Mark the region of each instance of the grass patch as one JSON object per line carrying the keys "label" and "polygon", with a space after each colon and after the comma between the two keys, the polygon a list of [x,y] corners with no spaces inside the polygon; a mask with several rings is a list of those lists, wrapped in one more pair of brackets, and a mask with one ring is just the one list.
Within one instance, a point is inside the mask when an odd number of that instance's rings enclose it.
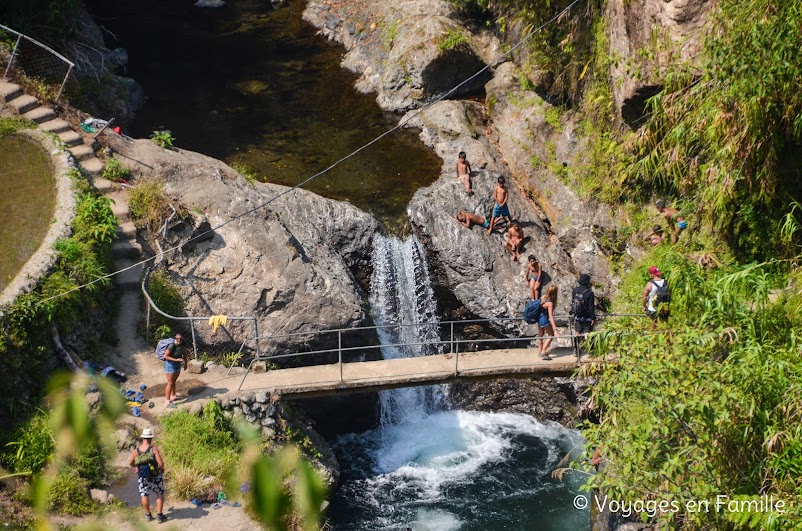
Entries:
{"label": "grass patch", "polygon": [[254,169],[250,167],[245,164],[240,163],[232,164],[232,168],[243,177],[248,183],[252,184],[259,181],[259,177],[257,173]]}
{"label": "grass patch", "polygon": [[174,495],[180,498],[185,499],[204,495],[210,488],[219,489],[225,482],[226,477],[234,472],[239,462],[242,445],[229,420],[225,418],[219,403],[213,401],[208,403],[199,416],[195,416],[183,411],[173,413],[162,418],[163,435],[161,445],[165,458],[172,466],[167,472]]}
{"label": "grass patch", "polygon": [[154,179],[141,182],[131,190],[129,198],[129,207],[132,215],[138,225],[152,231],[158,230],[164,219],[169,216],[170,211],[170,203],[164,192],[164,181],[159,179]]}
{"label": "grass patch", "polygon": [[35,124],[21,117],[4,117],[0,119],[0,137],[5,137],[19,130],[29,128],[33,128]]}
{"label": "grass patch", "polygon": [[178,288],[170,279],[166,272],[162,269],[158,269],[150,275],[147,289],[149,294],[158,308],[167,313],[174,316],[178,316],[183,314],[185,309],[185,302]]}
{"label": "grass patch", "polygon": [[437,43],[438,49],[442,52],[463,49],[469,47],[470,42],[467,36],[459,29],[450,29]]}

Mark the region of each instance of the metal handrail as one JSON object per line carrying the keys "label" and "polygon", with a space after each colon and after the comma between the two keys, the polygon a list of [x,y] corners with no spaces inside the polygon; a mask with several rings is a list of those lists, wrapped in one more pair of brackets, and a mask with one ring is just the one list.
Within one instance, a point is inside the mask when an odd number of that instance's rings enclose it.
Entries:
{"label": "metal handrail", "polygon": [[54,55],[67,64],[67,71],[61,84],[56,98],[55,103],[59,101],[69,76],[73,70],[75,64],[64,56],[50,47],[30,37],[8,27],[0,24],[0,29],[11,33],[17,35],[17,39],[12,51],[12,53],[5,71],[3,77],[7,79],[15,58],[16,58],[20,42],[24,38]]}

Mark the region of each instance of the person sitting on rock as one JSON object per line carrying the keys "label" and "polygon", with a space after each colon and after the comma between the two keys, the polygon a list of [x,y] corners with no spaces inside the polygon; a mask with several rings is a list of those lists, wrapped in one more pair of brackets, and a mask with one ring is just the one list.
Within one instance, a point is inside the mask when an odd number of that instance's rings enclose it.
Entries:
{"label": "person sitting on rock", "polygon": [[539,290],[541,282],[542,271],[542,267],[534,255],[528,255],[528,262],[524,272],[525,281],[530,291],[531,299],[535,300],[539,298]]}
{"label": "person sitting on rock", "polygon": [[652,229],[643,239],[648,242],[653,246],[657,246],[663,243],[665,237],[664,232],[661,225],[654,225]]}
{"label": "person sitting on rock", "polygon": [[461,210],[457,213],[456,217],[458,221],[469,229],[471,229],[473,224],[479,225],[485,228],[489,227],[489,221],[483,216],[482,216]]}
{"label": "person sitting on rock", "polygon": [[512,255],[512,261],[519,261],[520,257],[520,251],[524,235],[523,231],[518,222],[512,222],[506,234],[506,241],[504,242],[504,246]]}
{"label": "person sitting on rock", "polygon": [[504,176],[498,176],[498,183],[494,191],[494,199],[495,203],[487,233],[491,234],[495,225],[501,218],[505,218],[508,223],[510,220],[510,212],[507,204],[508,198],[508,192],[505,185],[506,184]]}
{"label": "person sitting on rock", "polygon": [[467,160],[465,151],[461,151],[458,155],[458,160],[456,164],[456,169],[457,177],[464,186],[465,190],[468,195],[473,195],[472,183],[470,175],[472,171],[470,164]]}

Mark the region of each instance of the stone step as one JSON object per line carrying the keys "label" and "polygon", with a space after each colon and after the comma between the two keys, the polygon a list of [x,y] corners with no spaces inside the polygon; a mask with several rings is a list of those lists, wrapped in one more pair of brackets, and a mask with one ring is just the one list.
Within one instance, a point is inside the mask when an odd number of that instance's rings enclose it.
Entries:
{"label": "stone step", "polygon": [[55,119],[56,116],[54,112],[50,107],[44,106],[40,106],[22,114],[22,117],[35,123],[39,124]]}
{"label": "stone step", "polygon": [[118,219],[120,223],[130,221],[130,213],[127,202],[127,195],[119,191],[104,194],[112,200],[111,207],[112,211]]}
{"label": "stone step", "polygon": [[0,96],[3,102],[8,102],[22,95],[23,91],[21,90],[20,86],[13,83],[5,82],[0,82]]}
{"label": "stone step", "polygon": [[95,156],[93,150],[90,146],[83,144],[82,144],[71,147],[69,150],[77,161],[87,160]]}
{"label": "stone step", "polygon": [[71,129],[70,125],[65,121],[57,118],[51,120],[40,123],[39,128],[46,132],[57,134]]}
{"label": "stone step", "polygon": [[[127,289],[133,289],[138,290],[141,284],[142,277],[143,279],[145,264],[140,264],[140,265],[118,274],[112,277],[118,285]],[[133,260],[123,258],[115,259],[115,269],[120,270],[129,267],[135,263]]]}
{"label": "stone step", "polygon": [[97,191],[103,194],[109,193],[114,191],[118,188],[112,181],[105,179],[101,177],[96,177],[93,181],[93,185]]}
{"label": "stone step", "polygon": [[137,232],[136,227],[133,222],[128,221],[126,222],[120,223],[117,229],[117,235],[118,239],[135,240]]}
{"label": "stone step", "polygon": [[35,97],[29,95],[23,94],[7,102],[10,106],[17,110],[18,114],[23,114],[36,108],[40,105],[38,101]]}
{"label": "stone step", "polygon": [[74,131],[70,130],[58,134],[59,139],[66,145],[69,147],[78,145],[83,143],[83,137],[78,133]]}
{"label": "stone step", "polygon": [[142,251],[141,245],[135,241],[127,240],[112,242],[112,256],[116,258],[136,258],[140,256]]}
{"label": "stone step", "polygon": [[79,162],[81,168],[87,172],[92,175],[96,175],[100,173],[104,166],[102,162],[96,157],[88,159]]}

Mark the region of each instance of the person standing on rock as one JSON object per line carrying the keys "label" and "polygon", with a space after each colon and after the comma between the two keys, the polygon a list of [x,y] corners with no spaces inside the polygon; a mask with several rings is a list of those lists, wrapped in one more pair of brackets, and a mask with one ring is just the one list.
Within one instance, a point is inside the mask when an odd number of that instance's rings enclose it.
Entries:
{"label": "person standing on rock", "polygon": [[464,186],[465,190],[468,195],[473,195],[472,183],[470,175],[472,171],[470,164],[467,160],[465,151],[461,151],[458,155],[458,159],[456,166],[457,177]]}
{"label": "person standing on rock", "polygon": [[507,232],[506,239],[504,246],[512,255],[512,261],[520,261],[520,253],[521,247],[524,237],[523,231],[518,222],[512,222],[512,223]]}
{"label": "person standing on rock", "polygon": [[539,354],[541,359],[549,361],[553,359],[548,355],[548,351],[553,339],[558,337],[556,326],[554,319],[554,310],[557,304],[558,288],[553,284],[548,287],[545,297],[541,301],[541,306],[540,315],[538,321],[538,338]]}
{"label": "person standing on rock", "polygon": [[528,262],[525,271],[524,270],[525,281],[530,291],[531,298],[534,300],[539,298],[539,290],[541,282],[542,272],[542,267],[534,255],[528,255]]}
{"label": "person standing on rock", "polygon": [[142,506],[145,511],[145,517],[147,521],[155,520],[150,511],[149,498],[150,493],[156,495],[157,518],[160,523],[166,521],[167,517],[163,514],[164,492],[163,476],[165,467],[159,449],[152,444],[153,432],[152,428],[145,428],[140,437],[140,443],[130,456],[129,464],[136,471],[138,479],[138,486]]}
{"label": "person standing on rock", "polygon": [[510,220],[510,214],[507,203],[508,199],[508,193],[505,185],[506,183],[504,176],[498,176],[498,183],[494,191],[494,199],[495,203],[487,234],[491,234],[496,222],[505,217],[508,223]]}
{"label": "person standing on rock", "polygon": [[165,390],[166,407],[170,408],[175,407],[174,402],[177,398],[175,390],[176,382],[180,374],[181,368],[187,369],[187,357],[186,348],[181,334],[176,334],[174,343],[169,346],[165,352],[164,357],[164,367],[167,383]]}

